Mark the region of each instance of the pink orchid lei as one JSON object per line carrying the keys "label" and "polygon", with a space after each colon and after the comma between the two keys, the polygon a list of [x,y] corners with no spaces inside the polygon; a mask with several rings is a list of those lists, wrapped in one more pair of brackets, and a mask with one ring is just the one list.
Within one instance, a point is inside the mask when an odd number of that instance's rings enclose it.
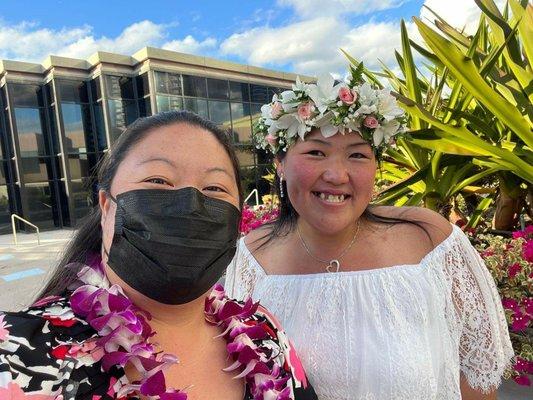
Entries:
{"label": "pink orchid lei", "polygon": [[[119,398],[133,396],[140,394],[149,398],[164,400],[187,400],[187,395],[184,391],[166,387],[164,372],[172,365],[178,363],[177,356],[156,351],[156,344],[150,342],[150,338],[155,335],[148,322],[151,318],[149,314],[133,304],[118,285],[109,285],[101,261],[88,266],[83,266],[78,274],[79,284],[70,297],[70,305],[74,313],[82,318],[97,332],[96,349],[102,354],[101,361],[102,368],[106,373],[114,366],[124,367],[128,362],[135,367],[141,376],[140,381],[128,382],[122,379],[114,381],[113,390]],[[254,303],[250,300],[240,303],[227,297],[221,285],[216,285],[205,301],[205,313],[207,322],[221,327],[223,331],[219,337],[224,337],[228,341],[227,350],[235,362],[224,371],[243,370],[234,378],[245,378],[254,400],[274,399],[279,400],[288,400],[293,398],[292,388],[289,383],[291,376],[281,351],[270,339],[276,339],[276,333],[265,323],[252,318],[258,309],[260,303]],[[260,346],[255,343],[261,339],[265,344]]]}

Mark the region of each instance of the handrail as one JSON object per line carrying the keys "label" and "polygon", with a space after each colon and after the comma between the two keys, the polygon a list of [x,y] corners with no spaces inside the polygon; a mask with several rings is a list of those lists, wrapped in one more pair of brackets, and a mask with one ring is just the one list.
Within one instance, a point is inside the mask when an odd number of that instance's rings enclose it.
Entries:
{"label": "handrail", "polygon": [[255,195],[256,206],[260,205],[259,204],[259,196],[257,188],[255,190],[254,188],[246,198],[245,197],[244,203],[247,203],[248,200],[254,193]]}
{"label": "handrail", "polygon": [[15,218],[35,228],[37,233],[38,245],[40,245],[40,232],[38,227],[30,222],[24,219],[16,214],[12,214],[11,217],[12,228],[13,232],[15,245],[18,245],[17,238],[15,223]]}

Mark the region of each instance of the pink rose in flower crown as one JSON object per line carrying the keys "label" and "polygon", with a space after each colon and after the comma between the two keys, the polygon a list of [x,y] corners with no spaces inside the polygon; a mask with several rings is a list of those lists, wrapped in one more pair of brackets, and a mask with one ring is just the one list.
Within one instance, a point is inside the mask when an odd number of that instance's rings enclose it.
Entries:
{"label": "pink rose in flower crown", "polygon": [[345,104],[348,105],[352,105],[357,99],[357,92],[353,91],[346,87],[341,87],[339,90],[338,96],[341,101]]}
{"label": "pink rose in flower crown", "polygon": [[302,120],[306,120],[310,118],[314,110],[314,104],[312,101],[308,101],[310,102],[300,104],[298,107],[297,111],[298,115]]}
{"label": "pink rose in flower crown", "polygon": [[368,128],[373,129],[377,128],[379,126],[379,122],[378,121],[374,116],[370,115],[363,120],[363,125]]}
{"label": "pink rose in flower crown", "polygon": [[271,134],[268,134],[265,138],[268,143],[273,146],[276,145],[277,140],[275,136]]}
{"label": "pink rose in flower crown", "polygon": [[281,116],[283,109],[282,104],[279,102],[275,102],[272,104],[271,111],[271,117],[275,119]]}

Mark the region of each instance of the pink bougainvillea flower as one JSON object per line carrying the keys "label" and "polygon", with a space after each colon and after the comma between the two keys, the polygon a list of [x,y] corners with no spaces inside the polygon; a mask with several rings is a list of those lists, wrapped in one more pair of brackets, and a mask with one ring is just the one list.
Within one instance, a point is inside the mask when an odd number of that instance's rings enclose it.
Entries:
{"label": "pink bougainvillea flower", "polygon": [[523,331],[527,328],[531,319],[527,314],[523,314],[520,312],[516,312],[513,317],[513,321],[512,324],[511,329],[516,332]]}
{"label": "pink bougainvillea flower", "polygon": [[525,260],[531,263],[533,263],[533,239],[528,239],[522,248],[522,255]]}
{"label": "pink bougainvillea flower", "polygon": [[531,386],[531,382],[528,376],[526,375],[520,375],[512,379],[518,384],[524,386]]}
{"label": "pink bougainvillea flower", "polygon": [[519,263],[513,263],[508,269],[508,275],[510,279],[511,279],[515,278],[517,274],[521,271],[522,267]]}
{"label": "pink bougainvillea flower", "polygon": [[517,301],[515,299],[507,298],[503,298],[502,300],[502,304],[504,308],[516,312],[519,310],[519,306]]}

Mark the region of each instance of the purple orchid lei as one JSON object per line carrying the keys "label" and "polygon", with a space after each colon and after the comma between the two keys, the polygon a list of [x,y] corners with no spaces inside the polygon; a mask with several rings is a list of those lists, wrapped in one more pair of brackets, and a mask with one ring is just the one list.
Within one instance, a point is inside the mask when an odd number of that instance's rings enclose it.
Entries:
{"label": "purple orchid lei", "polygon": [[[141,395],[151,399],[170,400],[187,400],[187,395],[184,391],[166,387],[164,372],[179,361],[175,355],[156,351],[156,344],[150,342],[150,338],[155,335],[148,322],[151,318],[149,314],[133,304],[118,285],[110,285],[107,279],[101,262],[95,262],[88,266],[83,266],[78,274],[79,282],[70,299],[70,305],[74,313],[84,319],[97,333],[99,337],[95,346],[102,350],[101,364],[103,371],[107,372],[114,366],[125,367],[128,362],[135,367],[141,376],[141,380],[132,382],[122,379],[113,383],[112,391],[120,398]],[[245,378],[254,400],[289,400],[295,397],[290,382],[291,374],[283,354],[273,340],[277,338],[276,333],[265,323],[253,318],[259,307],[259,303],[253,303],[249,298],[244,304],[228,298],[221,285],[216,285],[205,301],[205,314],[207,322],[220,327],[224,331],[217,337],[223,337],[228,341],[227,350],[234,363],[223,371],[243,370],[235,378]],[[257,345],[256,341],[261,341],[261,345]]]}

